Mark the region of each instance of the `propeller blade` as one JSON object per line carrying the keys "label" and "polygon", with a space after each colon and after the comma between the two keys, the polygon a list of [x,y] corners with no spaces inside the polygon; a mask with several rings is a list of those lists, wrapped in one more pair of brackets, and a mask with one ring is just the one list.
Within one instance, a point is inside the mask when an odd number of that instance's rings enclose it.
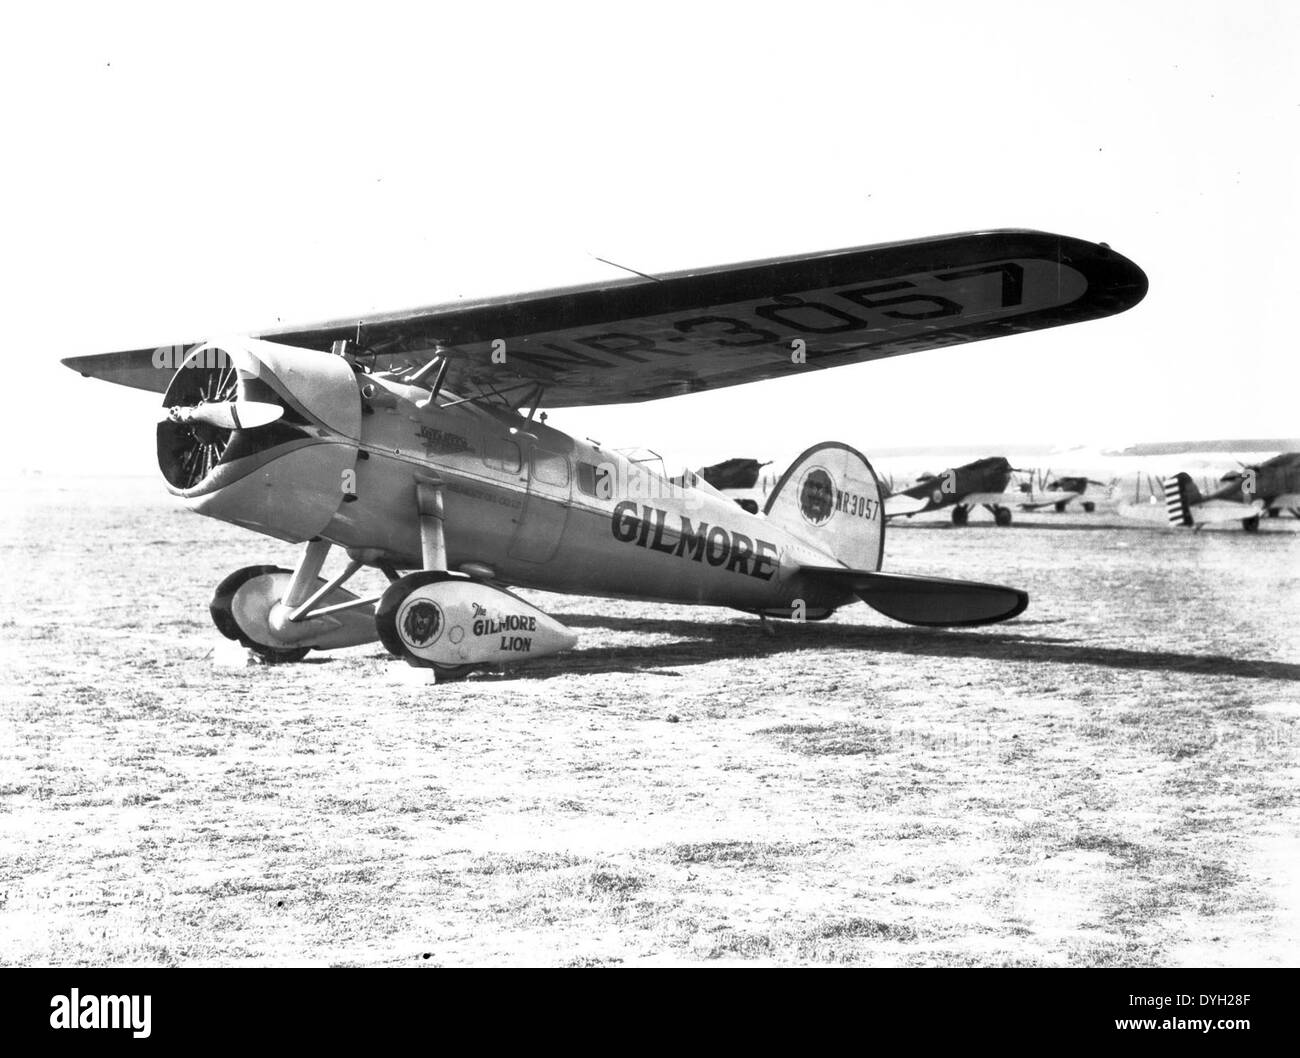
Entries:
{"label": "propeller blade", "polygon": [[172,407],[167,416],[173,421],[185,424],[203,424],[224,430],[251,429],[270,424],[283,416],[285,410],[281,405],[254,401],[233,401],[220,403],[203,403],[193,407]]}

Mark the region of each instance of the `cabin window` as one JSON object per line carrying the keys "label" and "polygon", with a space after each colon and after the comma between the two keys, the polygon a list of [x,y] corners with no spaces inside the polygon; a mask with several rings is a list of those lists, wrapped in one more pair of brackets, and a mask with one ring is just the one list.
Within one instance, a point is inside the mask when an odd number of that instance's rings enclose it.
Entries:
{"label": "cabin window", "polygon": [[512,473],[518,473],[523,465],[519,446],[510,440],[489,437],[485,442],[483,459],[486,465],[492,469]]}
{"label": "cabin window", "polygon": [[609,464],[596,465],[584,462],[577,462],[577,482],[579,490],[587,495],[602,499],[611,499],[613,494],[613,478]]}
{"label": "cabin window", "polygon": [[540,449],[534,449],[532,456],[532,468],[534,478],[540,483],[556,487],[566,487],[569,482],[569,467],[567,457]]}

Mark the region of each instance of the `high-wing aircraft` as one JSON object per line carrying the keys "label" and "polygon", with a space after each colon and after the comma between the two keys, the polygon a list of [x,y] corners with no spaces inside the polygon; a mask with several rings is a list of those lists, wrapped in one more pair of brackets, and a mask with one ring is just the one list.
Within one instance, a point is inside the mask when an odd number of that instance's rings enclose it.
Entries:
{"label": "high-wing aircraft", "polygon": [[1022,502],[1024,494],[1007,490],[1013,474],[1018,472],[1004,456],[991,456],[946,470],[939,474],[924,474],[913,485],[887,496],[885,500],[885,514],[887,518],[908,517],[950,507],[953,525],[966,526],[972,507],[983,506],[993,514],[996,526],[1008,526],[1013,521],[1010,505]]}
{"label": "high-wing aircraft", "polygon": [[[396,656],[450,678],[473,666],[541,656],[574,645],[575,635],[509,587],[730,607],[763,616],[821,619],[859,598],[893,619],[920,625],[979,625],[1022,613],[1028,595],[1014,588],[881,572],[885,527],[879,482],[865,457],[835,441],[811,447],[782,475],[760,514],[747,513],[699,478],[668,479],[640,462],[549,427],[538,409],[646,401],[1108,316],[1137,305],[1148,287],[1142,270],[1104,245],[1033,231],[1006,230],[941,237],[582,286],[148,349],[75,357],[64,362],[83,374],[164,394],[156,451],[168,489],[191,510],[305,546],[295,570],[253,564],[220,582],[209,607],[219,631],[271,660],[379,640]],[[391,582],[382,595],[360,598],[344,586],[363,566],[379,568]],[[346,566],[327,578],[320,574],[332,547],[346,551]]]}
{"label": "high-wing aircraft", "polygon": [[1251,466],[1246,466],[1223,475],[1215,489],[1204,495],[1189,474],[1182,471],[1164,478],[1163,485],[1168,519],[1173,526],[1198,527],[1205,524],[1240,521],[1244,530],[1251,532],[1259,530],[1261,513],[1274,517],[1287,509],[1300,518],[1300,452],[1288,452]]}

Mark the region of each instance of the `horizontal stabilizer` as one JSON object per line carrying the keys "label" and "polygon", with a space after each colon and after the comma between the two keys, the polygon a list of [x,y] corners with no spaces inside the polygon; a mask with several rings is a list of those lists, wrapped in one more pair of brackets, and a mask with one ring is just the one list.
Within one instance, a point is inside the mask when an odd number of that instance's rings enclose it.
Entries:
{"label": "horizontal stabilizer", "polygon": [[927,626],[975,626],[1003,621],[1021,614],[1028,607],[1028,593],[1010,587],[942,578],[883,573],[830,567],[803,567],[801,572],[834,580],[849,587],[874,609],[892,619],[909,624]]}

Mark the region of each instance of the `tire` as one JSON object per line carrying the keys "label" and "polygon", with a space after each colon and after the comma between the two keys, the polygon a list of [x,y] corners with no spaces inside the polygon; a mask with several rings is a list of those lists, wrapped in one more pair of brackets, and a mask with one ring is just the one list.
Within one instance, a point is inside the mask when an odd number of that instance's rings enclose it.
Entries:
{"label": "tire", "polygon": [[1260,517],[1257,515],[1242,520],[1242,527],[1245,532],[1258,532],[1260,527]]}
{"label": "tire", "polygon": [[1009,508],[998,506],[993,509],[995,524],[1000,527],[1010,526],[1012,523],[1012,513]]}
{"label": "tire", "polygon": [[419,571],[404,576],[391,583],[382,596],[376,609],[375,618],[376,626],[381,642],[390,653],[414,667],[434,669],[438,682],[463,679],[478,666],[474,664],[450,666],[429,661],[419,657],[408,650],[397,629],[397,618],[400,607],[412,591],[427,584],[456,578],[443,571]]}
{"label": "tire", "polygon": [[959,527],[967,525],[969,516],[969,512],[967,508],[958,504],[953,509],[951,517],[952,524]]}
{"label": "tire", "polygon": [[242,568],[230,574],[220,582],[215,591],[209,607],[211,617],[217,628],[226,638],[240,642],[245,647],[271,663],[289,663],[303,660],[311,647],[285,648],[263,643],[253,638],[251,633],[240,625],[234,613],[233,601],[238,589],[255,577],[280,573],[292,575],[292,571],[276,566],[261,565]]}

